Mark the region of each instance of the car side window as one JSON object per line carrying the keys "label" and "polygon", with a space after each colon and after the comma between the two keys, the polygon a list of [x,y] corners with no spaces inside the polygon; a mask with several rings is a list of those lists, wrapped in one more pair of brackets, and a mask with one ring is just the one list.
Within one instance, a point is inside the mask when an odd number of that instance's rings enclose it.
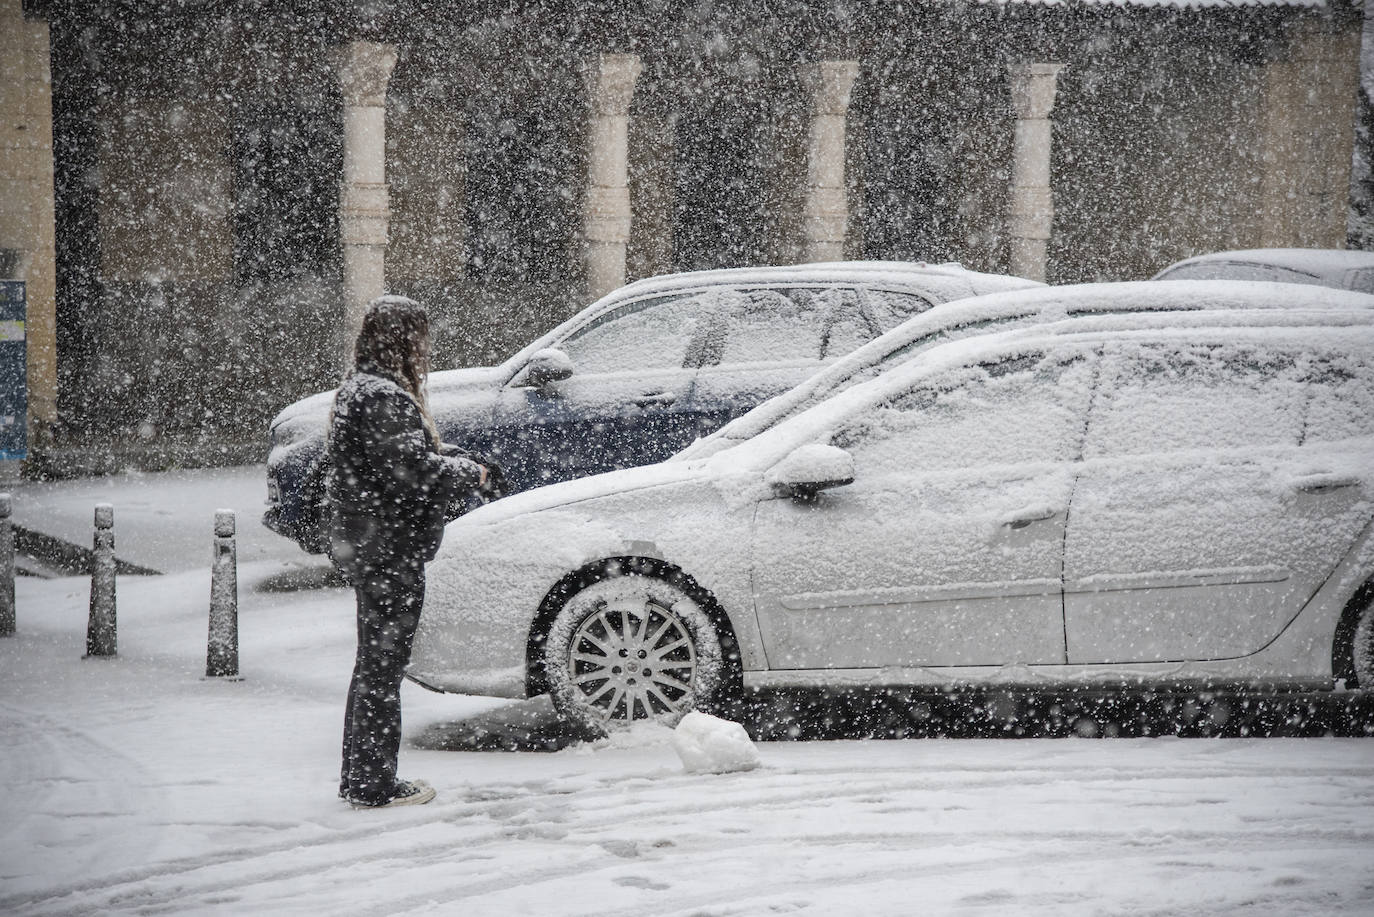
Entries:
{"label": "car side window", "polygon": [[909,291],[866,288],[860,291],[866,310],[878,326],[878,334],[886,332],[909,319],[929,309],[935,304],[931,299]]}
{"label": "car side window", "polygon": [[827,305],[822,319],[824,323],[820,358],[824,361],[830,361],[848,353],[867,343],[885,330],[865,301],[864,292],[856,289],[833,288],[819,294]]}
{"label": "car side window", "polygon": [[826,291],[813,288],[733,290],[716,296],[718,306],[701,353],[702,365],[732,366],[741,364],[810,362],[819,364],[826,319],[832,305]]}
{"label": "car side window", "polygon": [[701,298],[682,294],[668,295],[635,301],[603,315],[577,330],[555,346],[567,353],[579,375],[683,367],[688,347],[702,312]]}
{"label": "car side window", "polygon": [[1300,442],[1304,444],[1316,442],[1330,442],[1353,438],[1374,436],[1374,362],[1351,354],[1316,356],[1303,369],[1303,378],[1308,382],[1306,407]]}
{"label": "car side window", "polygon": [[1367,293],[1374,293],[1374,268],[1352,269],[1345,274],[1345,287],[1349,289]]}
{"label": "car side window", "polygon": [[831,443],[852,452],[857,476],[867,478],[972,469],[985,466],[1068,461],[1076,458],[1092,376],[1091,359],[1086,351],[1053,355],[1036,354],[961,369],[941,376],[937,383],[922,385],[868,411],[835,434]]}
{"label": "car side window", "polygon": [[698,358],[701,365],[734,366],[765,363],[826,363],[850,352],[910,317],[932,306],[931,301],[911,292],[835,286],[722,290],[712,294],[713,317],[703,333]]}
{"label": "car side window", "polygon": [[834,288],[823,294],[829,301],[822,344],[822,360],[832,360],[849,353],[917,314],[929,309],[933,304],[930,300],[911,292],[860,287],[853,289]]}
{"label": "car side window", "polygon": [[1084,458],[1216,449],[1296,445],[1302,432],[1304,392],[1300,371],[1290,353],[1251,345],[1114,344],[1104,348],[1102,384],[1089,415]]}

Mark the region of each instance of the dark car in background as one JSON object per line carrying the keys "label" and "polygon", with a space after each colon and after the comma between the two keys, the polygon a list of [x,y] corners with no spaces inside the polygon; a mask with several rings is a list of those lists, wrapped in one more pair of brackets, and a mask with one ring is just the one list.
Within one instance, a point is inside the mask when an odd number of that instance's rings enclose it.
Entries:
{"label": "dark car in background", "polygon": [[[429,403],[443,439],[499,464],[508,492],[659,461],[815,373],[818,369],[939,303],[987,293],[1041,286],[1026,279],[969,271],[958,265],[893,262],[839,262],[687,273],[644,279],[613,292],[530,344],[498,366],[432,372],[429,381]],[[323,547],[313,496],[332,392],[323,392],[286,407],[272,422],[268,470],[269,505],[263,524],[317,554]]]}
{"label": "dark car in background", "polygon": [[1186,259],[1169,266],[1154,276],[1152,280],[1244,280],[1307,284],[1374,294],[1374,252],[1333,249],[1271,248],[1214,252]]}

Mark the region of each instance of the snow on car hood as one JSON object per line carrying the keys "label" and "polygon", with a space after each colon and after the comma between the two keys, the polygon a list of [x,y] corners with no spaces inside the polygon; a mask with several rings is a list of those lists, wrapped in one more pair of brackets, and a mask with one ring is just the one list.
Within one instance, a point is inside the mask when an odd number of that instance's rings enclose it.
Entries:
{"label": "snow on car hood", "polygon": [[428,384],[427,396],[432,413],[440,413],[452,402],[463,399],[476,389],[492,389],[504,383],[511,371],[507,364],[491,367],[474,367],[440,371],[431,373]]}
{"label": "snow on car hood", "polygon": [[495,525],[519,516],[592,500],[604,496],[669,485],[704,476],[704,463],[688,463],[680,462],[640,466],[545,486],[509,496],[485,505],[449,524],[448,531],[456,533],[470,527]]}
{"label": "snow on car hood", "polygon": [[[313,435],[323,435],[337,388],[314,394],[299,400],[281,410],[270,423],[276,445],[288,445]],[[432,412],[440,413],[450,404],[461,400],[475,390],[493,387],[504,381],[507,370],[504,366],[444,370],[431,373],[428,382],[428,398]]]}
{"label": "snow on car hood", "polygon": [[[663,558],[666,552],[690,564],[696,557],[682,547],[700,544],[707,551],[722,537],[737,543],[736,537],[721,534],[719,505],[712,477],[700,465],[644,466],[535,489],[491,503],[449,524],[439,551],[427,569],[427,598],[413,664],[438,682],[450,660],[475,654],[501,671],[491,677],[522,677],[523,670],[509,670],[523,660],[527,626],[549,589],[564,576],[599,560],[628,554]],[[664,534],[674,540],[657,548]]]}

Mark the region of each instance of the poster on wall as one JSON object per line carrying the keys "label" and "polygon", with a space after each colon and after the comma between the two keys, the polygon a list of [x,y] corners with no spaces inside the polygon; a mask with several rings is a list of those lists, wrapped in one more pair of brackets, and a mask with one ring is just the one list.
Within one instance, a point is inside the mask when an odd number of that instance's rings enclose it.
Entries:
{"label": "poster on wall", "polygon": [[26,422],[27,400],[25,320],[26,316],[25,284],[21,281],[0,281],[0,460],[17,460],[27,458]]}

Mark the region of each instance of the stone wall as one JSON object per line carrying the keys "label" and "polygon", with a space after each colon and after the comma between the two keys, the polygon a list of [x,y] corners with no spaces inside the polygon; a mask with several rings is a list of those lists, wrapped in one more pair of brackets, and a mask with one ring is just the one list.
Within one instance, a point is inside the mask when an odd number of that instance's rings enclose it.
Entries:
{"label": "stone wall", "polygon": [[[490,364],[583,306],[606,278],[831,256],[960,261],[977,270],[1007,271],[1013,262],[1014,211],[1041,191],[1015,192],[1018,120],[1012,64],[1061,65],[1049,126],[1047,278],[1052,281],[1137,279],[1194,252],[1267,244],[1342,244],[1360,19],[1350,8],[1161,9],[947,2],[850,16],[848,4],[751,5],[539,3],[488,16],[470,4],[435,2],[411,18],[402,4],[366,28],[291,4],[263,4],[251,18],[224,7],[142,16],[139,0],[93,8],[72,0],[52,0],[58,223],[60,417],[73,444],[95,431],[156,441],[261,443],[270,414],[299,396],[333,383],[347,354],[348,253],[370,245],[369,284],[425,300],[435,316],[438,366]],[[346,176],[358,90],[384,134],[361,188]],[[387,82],[341,90],[339,60],[364,45],[397,60]],[[604,82],[621,65],[636,74],[625,89]]]}
{"label": "stone wall", "polygon": [[1263,143],[1265,45],[1247,46],[1240,37],[1223,28],[1182,42],[1170,34],[1106,31],[1066,61],[1055,122],[1054,184],[1058,214],[1050,249],[1051,279],[1057,282],[1144,279],[1175,260],[1202,252],[1259,245],[1255,220],[1263,167],[1259,151]]}

